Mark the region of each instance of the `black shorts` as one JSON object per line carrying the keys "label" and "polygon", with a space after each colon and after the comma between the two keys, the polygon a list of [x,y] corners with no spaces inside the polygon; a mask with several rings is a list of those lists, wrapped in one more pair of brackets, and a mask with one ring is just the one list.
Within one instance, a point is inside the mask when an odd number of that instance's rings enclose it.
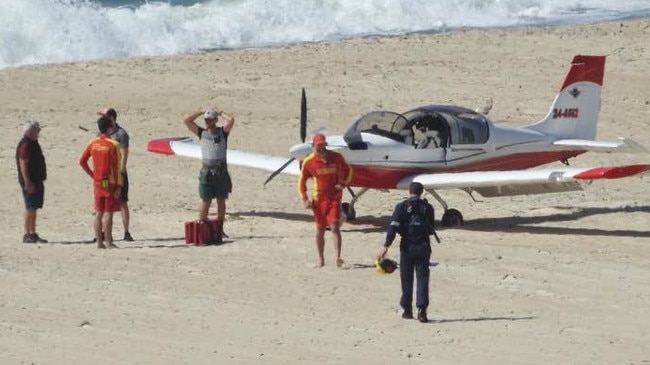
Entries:
{"label": "black shorts", "polygon": [[120,195],[120,201],[123,203],[128,202],[129,184],[128,176],[127,172],[123,172],[121,173],[122,177],[122,185]]}
{"label": "black shorts", "polygon": [[21,186],[24,200],[25,209],[30,210],[34,210],[43,208],[44,198],[44,186],[42,181],[38,183],[34,183],[36,189],[36,193],[30,193],[25,190],[24,186]]}

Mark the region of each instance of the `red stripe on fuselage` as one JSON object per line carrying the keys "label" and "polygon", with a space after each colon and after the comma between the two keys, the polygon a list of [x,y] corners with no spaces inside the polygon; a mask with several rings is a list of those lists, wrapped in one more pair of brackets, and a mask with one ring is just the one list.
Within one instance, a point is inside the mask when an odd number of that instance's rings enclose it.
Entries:
{"label": "red stripe on fuselage", "polygon": [[586,151],[549,151],[545,152],[515,154],[494,158],[486,159],[470,163],[435,167],[429,168],[405,167],[376,166],[351,164],[353,169],[353,178],[351,184],[353,186],[381,189],[391,189],[395,188],[398,182],[405,177],[418,174],[437,173],[469,172],[474,171],[498,171],[521,170],[534,167],[580,155]]}

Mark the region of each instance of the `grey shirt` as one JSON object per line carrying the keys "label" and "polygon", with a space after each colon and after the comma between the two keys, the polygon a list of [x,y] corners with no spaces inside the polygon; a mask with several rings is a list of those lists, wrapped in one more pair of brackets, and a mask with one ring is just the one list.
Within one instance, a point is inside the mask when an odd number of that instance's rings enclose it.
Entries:
{"label": "grey shirt", "polygon": [[227,149],[227,143],[228,133],[224,132],[223,127],[218,127],[215,133],[211,133],[209,130],[199,127],[198,131],[198,135],[200,139],[200,143],[202,155],[202,161],[205,166],[214,166],[226,163]]}

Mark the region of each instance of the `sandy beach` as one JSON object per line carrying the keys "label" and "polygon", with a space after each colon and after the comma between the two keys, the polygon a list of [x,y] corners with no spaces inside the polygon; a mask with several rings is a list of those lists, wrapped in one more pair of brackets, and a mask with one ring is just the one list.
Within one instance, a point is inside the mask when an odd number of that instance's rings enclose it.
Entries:
{"label": "sandy beach", "polygon": [[[422,104],[457,104],[476,108],[492,97],[491,119],[523,127],[545,116],[574,54],[607,55],[598,137],[604,141],[628,136],[650,149],[650,20],[567,27],[497,30],[367,39],[266,49],[237,50],[193,55],[112,60],[0,69],[0,113],[2,117],[0,194],[6,198],[0,210],[0,364],[433,364],[650,364],[650,175],[592,184],[582,192],[474,200],[461,191],[442,191],[448,203],[465,214],[464,227],[438,230],[443,243],[433,247],[429,324],[400,319],[398,274],[380,275],[374,269],[373,256],[384,239],[384,229],[393,207],[407,193],[400,191],[366,193],[356,206],[357,219],[343,226],[343,253],[348,269],[335,267],[330,235],[326,236],[326,267],[317,270],[312,217],[299,202],[295,176],[278,176],[264,189],[267,173],[236,167],[229,168],[234,182],[225,228],[230,237],[225,245],[205,247],[185,246],[182,222],[197,218],[199,161],[148,153],[145,145],[153,138],[191,135],[182,122],[183,115],[212,104],[234,113],[236,120],[229,147],[283,156],[298,139],[300,89],[305,87],[309,103],[309,130],[326,127],[329,134],[340,134],[362,113],[377,109],[404,111]],[[119,122],[131,135],[129,167],[132,242],[117,241],[118,250],[97,250],[91,241],[93,212],[91,183],[78,164],[79,155],[95,131],[96,110],[106,106],[116,107]],[[23,206],[13,157],[25,120],[34,118],[44,124],[40,139],[48,165],[45,206],[38,214],[37,230],[49,244],[21,244]],[[650,155],[589,154],[571,161],[578,167],[650,162]],[[114,234],[120,239],[124,231],[116,214]],[[388,255],[397,259],[400,250],[394,245]]]}

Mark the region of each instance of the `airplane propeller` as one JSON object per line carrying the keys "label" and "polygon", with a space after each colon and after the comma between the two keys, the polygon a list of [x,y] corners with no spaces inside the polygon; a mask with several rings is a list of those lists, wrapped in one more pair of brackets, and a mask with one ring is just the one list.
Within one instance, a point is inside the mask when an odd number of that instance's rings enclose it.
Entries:
{"label": "airplane propeller", "polygon": [[[307,111],[307,106],[305,90],[303,87],[301,96],[300,119],[300,138],[302,143],[304,143],[306,138]],[[280,173],[290,164],[296,159],[293,156],[269,176],[264,183],[264,186]]]}

